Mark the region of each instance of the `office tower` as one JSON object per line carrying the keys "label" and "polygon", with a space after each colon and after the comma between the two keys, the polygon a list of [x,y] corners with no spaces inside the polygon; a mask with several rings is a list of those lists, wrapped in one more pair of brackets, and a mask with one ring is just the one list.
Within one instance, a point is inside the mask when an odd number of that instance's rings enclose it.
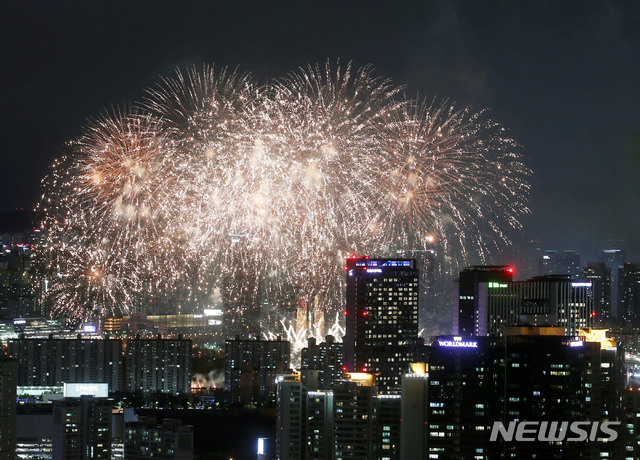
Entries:
{"label": "office tower", "polygon": [[91,396],[83,396],[79,398],[65,398],[53,402],[53,460],[77,459],[81,460],[102,459],[111,459],[111,422],[112,400],[105,398],[95,398]]}
{"label": "office tower", "polygon": [[429,369],[427,429],[426,443],[429,459],[449,459],[458,458],[487,459],[500,452],[500,446],[489,442],[489,431],[494,421],[501,420],[501,409],[503,402],[498,398],[504,394],[504,379],[500,379],[501,371],[501,350],[496,339],[484,337],[469,338],[457,336],[438,337],[433,343],[429,360]]}
{"label": "office tower", "polygon": [[453,305],[454,309],[453,328],[454,334],[467,335],[487,335],[487,326],[484,320],[487,308],[486,299],[488,286],[503,285],[512,281],[514,269],[510,266],[502,265],[495,266],[474,266],[467,268],[460,272],[458,281],[454,284]]}
{"label": "office tower", "polygon": [[581,276],[582,278],[591,282],[593,287],[593,306],[595,314],[595,320],[599,322],[608,322],[611,317],[611,271],[604,262],[589,262],[586,267],[582,269]]}
{"label": "office tower", "polygon": [[161,460],[193,460],[193,427],[189,425],[183,425],[180,420],[166,419],[159,421],[154,417],[146,417],[142,416],[135,422],[126,423],[124,446],[126,460],[145,460],[151,458]]}
{"label": "office tower", "polygon": [[428,446],[429,458],[447,459],[454,458],[488,459],[493,458],[617,458],[619,445],[611,443],[577,443],[561,439],[556,442],[549,441],[517,442],[489,441],[493,422],[500,421],[506,426],[515,421],[596,421],[619,420],[620,400],[624,386],[624,359],[621,346],[613,339],[608,339],[597,330],[586,330],[580,340],[564,336],[561,328],[547,327],[507,327],[503,338],[479,337],[440,337],[434,341],[429,366],[429,385]]}
{"label": "office tower", "polygon": [[342,377],[342,369],[344,360],[342,343],[336,343],[334,336],[328,335],[323,343],[318,345],[315,338],[308,338],[308,347],[301,350],[301,370],[319,370],[319,388],[325,390],[330,390],[337,379]]}
{"label": "office tower", "polygon": [[306,454],[307,460],[324,460],[332,457],[333,452],[332,435],[332,431],[334,424],[334,410],[333,391],[308,391],[306,403],[305,432],[307,441]]}
{"label": "office tower", "polygon": [[[566,335],[577,335],[580,328],[593,326],[593,300],[591,283],[573,279],[573,277],[566,275],[550,275],[542,277],[536,277],[526,281],[513,283],[520,299],[519,312],[519,320],[511,324],[536,325],[562,327]],[[490,302],[490,324],[497,324],[501,318],[508,318],[507,310],[495,302]],[[494,291],[497,297],[502,287]],[[508,325],[505,320],[503,324]]]}
{"label": "office tower", "polygon": [[[37,297],[28,272],[28,253],[23,255],[17,254],[18,250],[12,248],[13,257],[5,254],[0,261],[0,316],[8,318],[21,318],[39,316]],[[11,257],[10,261],[5,260],[9,257]]]}
{"label": "office tower", "polygon": [[30,339],[20,338],[8,340],[8,355],[16,359],[18,363],[17,380],[18,386],[60,386],[66,382],[89,383],[108,383],[110,391],[123,391],[123,370],[122,341],[111,339],[52,339]]}
{"label": "office tower", "polygon": [[140,391],[147,393],[154,393],[187,394],[191,392],[190,380],[192,355],[191,354],[191,340],[179,338],[175,339],[163,339],[159,337],[155,339],[143,339],[138,337],[127,341],[125,356],[127,390],[131,392]]}
{"label": "office tower", "polygon": [[122,317],[108,317],[104,319],[103,331],[109,333],[117,333],[122,331],[123,319]]}
{"label": "office tower", "polygon": [[[502,335],[504,326],[523,325],[544,325],[562,327],[566,335],[577,335],[580,328],[593,326],[593,312],[592,282],[577,280],[568,275],[550,275],[532,278],[525,281],[513,281],[509,280],[510,268],[506,266],[490,267],[473,267],[460,273],[460,279],[454,290],[454,325],[459,324],[453,331],[461,335],[460,331],[467,331],[467,335]],[[502,276],[502,280],[495,281],[498,276]]]}
{"label": "office tower", "polygon": [[373,375],[362,373],[351,373],[349,379],[338,381],[334,386],[333,392],[334,404],[334,427],[333,431],[335,459],[354,459],[365,460],[376,458],[377,434],[377,389]]}
{"label": "office tower", "polygon": [[[0,317],[11,318],[20,318],[37,316],[41,315],[37,299],[37,287],[34,283],[30,272],[31,258],[33,253],[34,233],[32,225],[28,224],[26,219],[19,217],[13,222],[7,222],[8,227],[12,227],[11,232],[1,232],[0,241]],[[19,228],[23,225],[27,226],[23,228]]]}
{"label": "office tower", "polygon": [[225,341],[225,390],[232,393],[232,401],[246,403],[262,401],[272,401],[276,395],[276,388],[275,379],[277,375],[287,371],[290,365],[290,343],[285,340],[246,340],[237,339]]}
{"label": "office tower", "polygon": [[15,459],[16,451],[16,372],[17,362],[11,358],[1,357],[0,360],[0,460],[11,460]]}
{"label": "office tower", "polygon": [[429,378],[423,367],[422,371],[410,373],[403,375],[402,380],[401,402],[400,457],[403,460],[419,460],[427,458],[427,447],[428,395],[428,384]]}
{"label": "office tower", "polygon": [[[599,349],[595,349],[595,354],[599,354],[600,358],[600,371],[595,370],[595,375],[600,377],[597,383],[597,390],[601,392],[600,405],[601,403],[600,412],[601,419],[619,420],[621,416],[620,409],[620,401],[622,397],[622,391],[626,384],[626,377],[624,373],[625,367],[625,349],[620,341],[616,337],[611,335],[609,329],[601,328],[582,328],[579,332],[579,339],[588,345],[599,343]],[[594,349],[593,347],[587,348],[585,350]]]}
{"label": "office tower", "polygon": [[377,425],[376,444],[377,458],[381,460],[399,460],[401,443],[400,437],[401,433],[401,394],[377,394]]}
{"label": "office tower", "polygon": [[611,275],[611,308],[612,312],[611,315],[613,319],[622,319],[623,311],[618,312],[619,304],[618,290],[619,288],[619,268],[623,265],[626,260],[626,251],[619,249],[605,249],[600,252],[600,261],[605,263],[606,267],[609,268]]}
{"label": "office tower", "polygon": [[353,257],[346,260],[346,333],[344,340],[345,366],[348,370],[379,373],[377,383],[382,392],[399,392],[401,376],[413,360],[418,334],[418,304],[419,274],[415,266],[415,260],[397,259],[370,259],[366,257],[357,258]]}
{"label": "office tower", "polygon": [[278,376],[276,400],[277,404],[276,427],[276,458],[283,460],[295,460],[304,458],[307,444],[307,434],[305,429],[307,396],[307,390],[297,375]]}
{"label": "office tower", "polygon": [[[606,330],[587,329],[581,330],[579,341],[565,336],[524,334],[516,327],[512,332],[508,331],[505,340],[505,369],[506,395],[504,416],[506,421],[519,420],[611,421],[620,420],[620,403],[625,382],[624,352],[617,340],[606,337]],[[564,458],[618,458],[619,443],[602,443],[592,442],[585,444],[565,441],[556,446],[552,443],[537,443],[530,447],[518,442],[508,443],[507,450],[515,458],[542,458],[557,455],[561,447]]]}
{"label": "office tower", "polygon": [[[348,459],[397,458],[397,452],[387,456],[386,451],[392,452],[397,451],[399,442],[400,400],[398,395],[388,395],[379,399],[373,375],[364,373],[349,373],[334,385],[334,390],[310,391],[300,379],[300,374],[284,375],[278,376],[276,442],[276,456],[280,459],[296,459],[305,458],[309,460]],[[378,424],[378,415],[382,406],[384,425]]]}
{"label": "office tower", "polygon": [[540,254],[539,263],[539,276],[550,275],[567,275],[576,276],[579,274],[581,265],[580,256],[577,250],[571,249],[546,249]]}
{"label": "office tower", "polygon": [[636,386],[630,386],[624,389],[622,400],[622,426],[620,433],[623,446],[623,455],[620,455],[618,458],[626,460],[635,460],[640,457],[640,445],[638,441],[640,434],[640,387]]}
{"label": "office tower", "polygon": [[619,310],[625,320],[637,324],[640,320],[640,263],[624,263],[619,269],[619,286],[618,290]]}

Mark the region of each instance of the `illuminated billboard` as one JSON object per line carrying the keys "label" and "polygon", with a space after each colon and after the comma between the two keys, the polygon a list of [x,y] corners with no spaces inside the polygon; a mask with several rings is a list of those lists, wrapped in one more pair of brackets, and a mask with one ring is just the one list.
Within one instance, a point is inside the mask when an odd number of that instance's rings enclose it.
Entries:
{"label": "illuminated billboard", "polygon": [[463,340],[462,337],[454,337],[451,339],[441,339],[437,341],[439,346],[443,347],[460,348],[478,348],[478,342],[475,340]]}
{"label": "illuminated billboard", "polygon": [[84,395],[88,395],[96,397],[108,397],[108,383],[64,383],[63,393],[64,397],[79,397]]}

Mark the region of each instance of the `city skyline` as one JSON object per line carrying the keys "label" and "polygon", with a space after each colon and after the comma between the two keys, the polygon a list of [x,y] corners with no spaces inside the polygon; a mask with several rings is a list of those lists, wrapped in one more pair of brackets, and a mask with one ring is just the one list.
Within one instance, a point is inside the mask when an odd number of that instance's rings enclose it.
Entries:
{"label": "city skyline", "polygon": [[[639,243],[633,238],[638,225],[636,210],[640,194],[632,178],[638,173],[638,129],[637,114],[639,61],[638,12],[629,1],[604,5],[573,2],[505,6],[499,3],[464,7],[444,2],[408,5],[404,9],[373,3],[363,10],[354,5],[333,14],[331,8],[300,6],[283,15],[256,7],[240,17],[234,6],[215,8],[205,5],[177,16],[171,6],[157,7],[149,21],[139,20],[131,29],[124,18],[141,19],[148,11],[141,3],[124,7],[98,7],[71,2],[32,9],[25,5],[4,5],[2,32],[10,45],[2,59],[4,71],[0,76],[6,102],[2,122],[4,168],[0,180],[0,209],[31,208],[40,194],[39,182],[66,142],[80,134],[80,126],[112,104],[123,104],[139,98],[143,87],[155,83],[175,67],[207,62],[255,72],[260,81],[281,77],[296,67],[329,59],[353,60],[355,65],[374,64],[377,74],[392,77],[396,85],[406,85],[409,97],[449,99],[461,106],[471,105],[475,111],[489,108],[491,117],[505,125],[523,148],[527,164],[534,171],[530,215],[523,220],[523,235],[515,243],[541,239],[564,240],[584,254],[607,248],[607,240],[625,240],[630,256],[638,255]],[[123,33],[111,33],[121,25]],[[223,15],[231,21],[216,20]]]}
{"label": "city skyline", "polygon": [[0,5],[0,281],[0,460],[92,458],[132,459],[383,460],[493,460],[499,458],[640,459],[640,107],[640,3],[632,0],[542,1],[276,2],[149,1],[7,0]]}

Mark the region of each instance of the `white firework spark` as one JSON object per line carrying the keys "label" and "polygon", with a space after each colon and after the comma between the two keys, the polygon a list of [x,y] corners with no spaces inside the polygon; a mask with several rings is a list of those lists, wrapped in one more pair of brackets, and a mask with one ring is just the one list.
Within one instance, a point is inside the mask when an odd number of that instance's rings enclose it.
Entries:
{"label": "white firework spark", "polygon": [[316,316],[333,315],[341,309],[342,259],[353,252],[383,256],[399,249],[433,247],[448,256],[445,271],[477,254],[483,260],[509,240],[510,231],[520,228],[519,217],[527,211],[529,169],[523,165],[518,145],[507,136],[504,128],[481,114],[444,103],[424,103],[403,98],[399,88],[374,76],[370,67],[311,66],[260,87],[249,76],[208,67],[179,72],[148,91],[148,98],[137,108],[114,111],[90,124],[82,138],[70,144],[69,153],[53,165],[39,209],[44,212],[48,241],[39,256],[44,275],[56,280],[46,298],[54,311],[78,318],[97,311],[103,314],[130,313],[179,290],[184,293],[180,302],[202,303],[219,287],[229,305],[244,305],[235,311],[235,321],[255,321],[256,309],[246,308],[246,302],[260,305],[260,297],[293,298],[293,309],[303,309],[305,320],[289,332],[293,341],[304,335],[324,335],[325,326]]}

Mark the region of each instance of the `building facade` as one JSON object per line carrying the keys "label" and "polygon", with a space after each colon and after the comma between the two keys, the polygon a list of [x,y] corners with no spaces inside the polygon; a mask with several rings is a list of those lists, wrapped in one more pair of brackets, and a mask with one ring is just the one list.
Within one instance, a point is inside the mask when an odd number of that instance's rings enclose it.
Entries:
{"label": "building facade", "polygon": [[350,371],[377,373],[377,386],[383,392],[394,392],[399,393],[401,376],[414,359],[418,338],[418,318],[419,272],[413,259],[371,259],[367,257],[357,258],[353,257],[346,260],[346,334],[344,338],[345,367]]}
{"label": "building facade", "polygon": [[155,417],[139,417],[138,421],[127,423],[125,428],[124,443],[125,459],[130,460],[143,460],[151,458],[159,460],[193,460],[193,427],[189,425],[183,425],[180,420],[166,419],[159,422]]}
{"label": "building facade", "polygon": [[565,336],[561,328],[547,327],[514,327],[505,329],[505,337],[440,337],[434,341],[430,357],[428,397],[429,404],[427,445],[428,458],[445,459],[457,458],[468,459],[516,458],[521,459],[548,458],[619,458],[621,443],[606,443],[595,440],[589,443],[571,442],[555,432],[548,436],[560,438],[527,442],[490,440],[494,422],[502,422],[505,426],[517,421],[575,422],[588,422],[619,421],[621,416],[620,403],[625,382],[622,348],[619,343],[587,329],[580,338]]}
{"label": "building facade", "polygon": [[132,392],[139,391],[147,393],[189,394],[191,390],[191,377],[192,347],[191,340],[179,338],[175,339],[163,339],[159,337],[155,339],[145,339],[139,338],[128,340],[126,344],[125,358],[126,370],[126,386],[128,391]]}
{"label": "building facade", "polygon": [[15,459],[16,447],[16,383],[17,361],[3,356],[0,360],[0,460],[11,460]]}
{"label": "building facade", "polygon": [[593,299],[595,316],[595,320],[601,323],[606,323],[612,318],[611,297],[611,271],[604,262],[589,262],[586,267],[582,269],[581,276],[583,279],[591,282],[593,286]]}
{"label": "building facade", "polygon": [[337,380],[342,377],[344,358],[343,348],[342,343],[336,343],[334,336],[328,335],[323,343],[317,344],[315,338],[309,338],[307,347],[301,350],[301,370],[316,370],[320,371],[319,378],[319,388],[325,390],[329,390]]}
{"label": "building facade", "polygon": [[97,398],[89,396],[83,396],[79,398],[65,398],[53,402],[53,460],[74,459],[83,460],[100,459],[111,460],[111,424],[112,400],[105,398]]}
{"label": "building facade", "polygon": [[454,300],[453,333],[463,335],[486,335],[487,325],[485,319],[487,308],[487,289],[489,285],[505,285],[513,280],[513,267],[506,265],[498,265],[496,266],[474,266],[467,268],[460,272],[458,281],[454,285]]}
{"label": "building facade", "polygon": [[56,339],[52,338],[42,339],[29,339],[21,338],[8,340],[8,354],[17,360],[18,366],[17,378],[18,386],[60,386],[67,382],[90,383],[108,383],[110,391],[123,391],[124,372],[122,350],[122,341],[113,339]]}
{"label": "building facade", "polygon": [[[525,281],[511,281],[507,266],[501,267],[489,266],[484,271],[482,267],[473,267],[463,271],[454,291],[454,334],[464,335],[485,336],[501,336],[505,327],[517,325],[535,325],[561,327],[566,335],[578,335],[579,328],[592,327],[596,313],[593,306],[593,286],[591,281],[578,280],[568,275],[550,275],[532,278]],[[496,281],[499,277],[503,279]]]}
{"label": "building facade", "polygon": [[[300,374],[279,376],[277,406],[276,445],[276,457],[280,459],[335,460],[353,459],[362,460],[394,460],[400,458],[402,411],[401,403],[402,399],[400,394],[385,395],[378,393],[374,375],[365,373],[347,373],[345,378],[337,381],[332,390],[311,390],[300,378]],[[420,427],[424,426],[423,420],[416,420]],[[413,448],[416,444],[408,443],[408,449]]]}
{"label": "building facade", "polygon": [[245,403],[274,400],[276,395],[276,376],[288,371],[290,364],[290,343],[285,340],[266,340],[254,339],[246,340],[237,339],[225,341],[225,390],[231,393],[233,401]]}
{"label": "building facade", "polygon": [[619,278],[618,296],[619,300],[619,310],[625,320],[636,324],[640,322],[640,263],[624,263],[619,269],[618,279]]}

